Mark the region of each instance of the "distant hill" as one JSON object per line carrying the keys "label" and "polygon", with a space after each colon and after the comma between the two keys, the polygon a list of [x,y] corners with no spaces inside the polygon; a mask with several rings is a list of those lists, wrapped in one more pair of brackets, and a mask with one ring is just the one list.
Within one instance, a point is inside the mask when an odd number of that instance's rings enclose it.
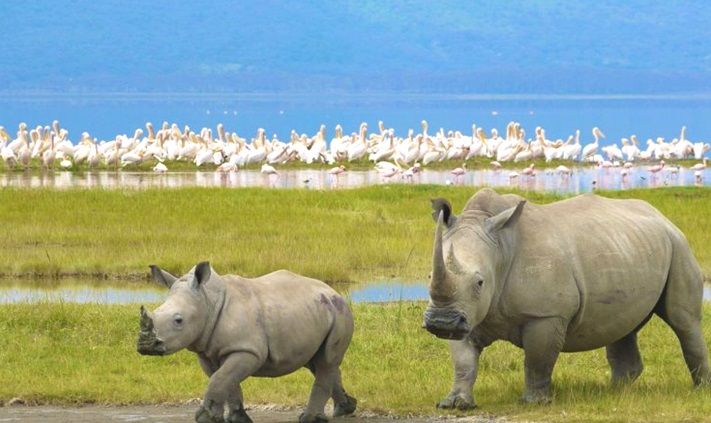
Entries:
{"label": "distant hill", "polygon": [[204,92],[323,91],[372,92],[391,91],[463,93],[711,93],[711,8],[706,1],[684,1],[606,0],[593,2],[557,0],[505,1],[275,1],[242,1],[216,0],[209,2],[122,0],[38,1],[4,0],[0,9],[0,92]]}

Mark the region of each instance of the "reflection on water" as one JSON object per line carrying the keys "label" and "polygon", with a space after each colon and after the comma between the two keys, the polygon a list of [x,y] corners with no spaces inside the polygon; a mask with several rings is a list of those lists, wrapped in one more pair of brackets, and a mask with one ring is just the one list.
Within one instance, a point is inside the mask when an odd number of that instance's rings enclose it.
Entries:
{"label": "reflection on water", "polygon": [[425,300],[429,298],[427,285],[423,283],[407,283],[407,284],[392,282],[378,282],[355,287],[351,290],[347,294],[353,302],[358,303],[410,301]]}
{"label": "reflection on water", "polygon": [[[120,287],[105,281],[92,283],[84,282],[43,283],[39,281],[17,282],[0,284],[0,304],[51,302],[114,304],[160,303],[165,299],[168,291],[152,284],[127,283]],[[423,282],[406,283],[381,281],[372,283],[338,286],[337,290],[348,297],[354,303],[366,303],[412,301],[420,301],[429,299],[427,284]],[[706,301],[711,301],[711,286],[705,285],[703,294]]]}
{"label": "reflection on water", "polygon": [[694,172],[682,167],[674,171],[665,170],[656,174],[649,172],[646,165],[629,169],[629,174],[623,175],[622,168],[598,168],[590,167],[573,169],[570,175],[556,174],[553,169],[543,169],[534,176],[514,175],[512,170],[472,170],[456,180],[449,170],[426,170],[407,180],[398,175],[391,178],[384,178],[375,171],[349,171],[337,176],[331,175],[325,170],[282,170],[279,175],[266,175],[254,170],[245,170],[233,173],[204,172],[200,171],[159,174],[147,172],[112,172],[106,171],[73,173],[60,171],[40,173],[13,172],[0,174],[0,187],[12,187],[33,188],[42,187],[58,189],[75,188],[134,188],[225,187],[230,188],[253,187],[322,189],[351,188],[389,183],[436,184],[450,184],[474,186],[508,187],[530,190],[566,193],[578,193],[601,189],[611,190],[673,186],[711,185],[711,169],[705,169],[699,179]]}

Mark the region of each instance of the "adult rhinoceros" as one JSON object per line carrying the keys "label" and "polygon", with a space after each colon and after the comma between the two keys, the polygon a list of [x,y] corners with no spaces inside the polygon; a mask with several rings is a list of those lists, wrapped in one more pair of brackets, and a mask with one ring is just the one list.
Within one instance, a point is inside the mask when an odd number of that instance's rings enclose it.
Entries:
{"label": "adult rhinoceros", "polygon": [[637,200],[614,200],[588,194],[546,205],[528,204],[517,195],[502,195],[485,188],[470,199],[459,217],[452,215],[449,201],[442,199],[433,200],[434,217],[438,221],[435,235],[430,294],[431,300],[424,317],[424,328],[439,337],[451,339],[450,348],[455,372],[453,388],[447,397],[437,405],[442,408],[470,408],[475,406],[472,390],[477,374],[478,358],[483,349],[496,340],[508,340],[525,351],[525,381],[524,402],[548,402],[552,370],[560,352],[585,351],[605,346],[613,383],[631,381],[639,376],[643,368],[636,337],[637,331],[656,313],[677,333],[694,385],[711,381],[706,345],[700,326],[702,311],[702,274],[682,232],[648,203]]}
{"label": "adult rhinoceros", "polygon": [[[165,302],[151,314],[141,307],[141,328],[137,348],[139,353],[146,355],[166,355],[185,348],[198,354],[200,365],[210,378],[204,400],[195,417],[197,423],[240,423],[251,422],[244,409],[240,383],[249,376],[277,377],[307,366],[315,378],[307,408],[300,418],[300,422],[325,422],[324,405],[330,397],[334,399],[334,416],[354,413],[357,401],[343,390],[339,367],[350,342],[354,328],[352,315],[344,299],[325,283],[282,270],[254,279],[216,274],[206,261],[195,267],[180,279],[155,266],[151,266],[153,278],[171,289]],[[223,417],[225,403],[228,410],[227,420]]]}

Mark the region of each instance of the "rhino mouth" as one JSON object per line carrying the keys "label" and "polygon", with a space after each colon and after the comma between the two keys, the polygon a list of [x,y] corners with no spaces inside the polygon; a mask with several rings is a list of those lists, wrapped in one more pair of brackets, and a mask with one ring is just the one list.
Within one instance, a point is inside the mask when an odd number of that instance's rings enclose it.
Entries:
{"label": "rhino mouth", "polygon": [[147,333],[142,331],[138,339],[137,346],[137,350],[139,354],[146,355],[151,355],[158,356],[166,354],[166,349],[163,341],[156,337],[155,333],[149,332]]}
{"label": "rhino mouth", "polygon": [[430,307],[425,311],[423,328],[439,338],[451,340],[459,340],[463,339],[470,333],[472,329],[463,313],[457,311],[449,308],[440,308]]}

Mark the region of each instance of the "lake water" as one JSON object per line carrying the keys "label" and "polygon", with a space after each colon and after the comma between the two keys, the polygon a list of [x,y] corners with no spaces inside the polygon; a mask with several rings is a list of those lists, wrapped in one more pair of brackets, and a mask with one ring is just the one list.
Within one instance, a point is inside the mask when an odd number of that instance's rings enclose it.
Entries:
{"label": "lake water", "polygon": [[213,187],[240,188],[247,187],[325,189],[348,188],[391,183],[434,184],[451,184],[473,186],[507,187],[520,189],[564,193],[576,193],[589,192],[596,188],[613,190],[670,186],[711,186],[711,168],[704,169],[701,180],[696,178],[694,172],[681,167],[677,173],[663,172],[655,175],[650,173],[645,165],[630,169],[630,174],[623,178],[620,168],[601,169],[590,167],[573,169],[571,176],[562,176],[555,173],[551,169],[538,171],[534,177],[520,175],[514,178],[510,177],[511,170],[472,170],[460,178],[454,178],[448,170],[425,170],[407,181],[400,177],[384,178],[375,171],[348,171],[336,177],[323,170],[282,170],[279,175],[265,175],[253,170],[249,170],[226,174],[214,172],[181,172],[158,174],[147,172],[113,172],[105,171],[76,173],[61,171],[39,173],[35,172],[13,172],[0,174],[0,187],[44,188],[63,189],[76,187],[83,188],[119,188],[142,189],[146,188]]}
{"label": "lake water", "polygon": [[314,134],[322,123],[327,126],[329,139],[336,124],[341,124],[346,132],[357,131],[360,122],[364,121],[375,131],[379,119],[398,134],[405,135],[409,127],[420,131],[419,121],[428,119],[432,133],[441,127],[470,134],[472,122],[488,130],[497,127],[501,134],[510,120],[521,122],[530,138],[536,125],[546,128],[548,139],[564,138],[581,128],[583,143],[592,142],[591,128],[598,125],[608,137],[600,143],[619,142],[620,138],[635,134],[642,140],[662,136],[669,140],[678,136],[682,124],[688,127],[687,138],[693,141],[711,141],[711,95],[688,96],[640,96],[636,95],[594,96],[558,95],[554,96],[500,95],[446,95],[382,94],[370,92],[325,95],[287,94],[241,94],[210,95],[170,93],[146,94],[47,96],[36,95],[0,96],[0,123],[14,133],[20,121],[30,125],[47,124],[58,118],[75,142],[83,130],[100,139],[112,138],[119,133],[132,134],[135,128],[144,127],[146,120],[158,124],[165,120],[196,129],[205,126],[214,128],[220,121],[231,131],[250,137],[262,126],[270,137],[274,132],[282,139],[287,139],[291,128],[301,133]]}
{"label": "lake water", "polygon": [[[167,290],[152,284],[144,283],[130,283],[118,284],[105,281],[83,282],[74,281],[58,282],[28,281],[24,282],[8,282],[0,283],[0,304],[51,302],[114,304],[141,304],[160,303],[165,299]],[[409,301],[423,301],[429,299],[427,286],[425,282],[404,283],[393,281],[380,281],[363,284],[339,286],[335,288],[355,303],[367,303]],[[711,301],[711,286],[705,285],[704,290],[704,297],[705,301]]]}

